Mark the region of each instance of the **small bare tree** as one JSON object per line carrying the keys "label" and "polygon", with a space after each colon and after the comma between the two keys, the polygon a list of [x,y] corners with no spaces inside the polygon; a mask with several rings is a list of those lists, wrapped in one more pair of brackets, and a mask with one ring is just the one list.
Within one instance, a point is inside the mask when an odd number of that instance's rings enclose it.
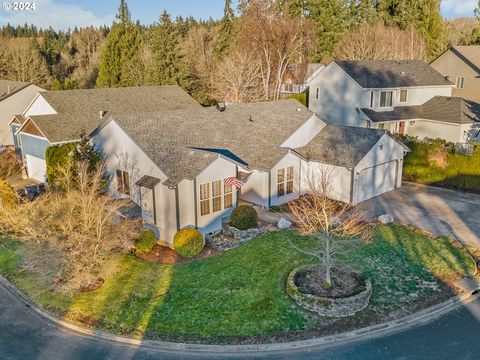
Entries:
{"label": "small bare tree", "polygon": [[321,267],[324,271],[326,284],[332,287],[332,270],[336,264],[338,255],[344,248],[345,241],[360,237],[366,239],[371,235],[368,225],[363,221],[365,214],[357,207],[353,207],[348,204],[331,199],[332,193],[332,176],[333,168],[324,167],[315,172],[310,172],[308,181],[311,194],[302,196],[289,204],[293,219],[299,228],[300,233],[311,236],[316,240],[317,246],[313,249],[304,249],[292,243],[295,249],[318,260]]}

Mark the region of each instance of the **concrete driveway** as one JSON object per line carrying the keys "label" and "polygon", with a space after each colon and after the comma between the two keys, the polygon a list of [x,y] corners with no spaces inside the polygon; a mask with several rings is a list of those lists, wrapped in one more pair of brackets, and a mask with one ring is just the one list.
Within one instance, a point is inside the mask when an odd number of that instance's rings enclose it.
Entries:
{"label": "concrete driveway", "polygon": [[372,217],[387,213],[392,214],[396,221],[406,224],[410,224],[439,236],[448,236],[470,245],[480,248],[480,195],[466,193],[434,187],[406,183],[399,189],[382,195],[364,202],[362,206]]}

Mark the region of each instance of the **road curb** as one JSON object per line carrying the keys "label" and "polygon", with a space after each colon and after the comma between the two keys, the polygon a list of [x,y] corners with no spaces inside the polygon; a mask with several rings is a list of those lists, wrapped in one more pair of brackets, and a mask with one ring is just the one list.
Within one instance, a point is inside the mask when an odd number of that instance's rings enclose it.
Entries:
{"label": "road curb", "polygon": [[424,324],[434,320],[445,314],[458,308],[463,304],[471,302],[476,296],[471,293],[463,293],[439,304],[399,319],[338,334],[318,338],[281,343],[242,345],[211,345],[179,343],[137,339],[108,333],[101,331],[88,329],[56,317],[34,303],[21,291],[0,274],[0,288],[9,294],[13,300],[21,301],[32,310],[53,324],[73,332],[90,338],[157,351],[175,351],[180,352],[222,354],[231,355],[241,353],[263,353],[282,352],[296,350],[304,350],[311,348],[327,347],[388,335],[412,327]]}

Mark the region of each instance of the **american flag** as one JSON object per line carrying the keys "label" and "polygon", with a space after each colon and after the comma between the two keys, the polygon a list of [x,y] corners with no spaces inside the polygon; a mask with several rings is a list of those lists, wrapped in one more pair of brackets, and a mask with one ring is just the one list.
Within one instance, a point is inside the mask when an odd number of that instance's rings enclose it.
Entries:
{"label": "american flag", "polygon": [[224,179],[224,185],[228,187],[233,186],[231,187],[240,188],[244,185],[244,182],[239,179],[235,177],[232,177]]}

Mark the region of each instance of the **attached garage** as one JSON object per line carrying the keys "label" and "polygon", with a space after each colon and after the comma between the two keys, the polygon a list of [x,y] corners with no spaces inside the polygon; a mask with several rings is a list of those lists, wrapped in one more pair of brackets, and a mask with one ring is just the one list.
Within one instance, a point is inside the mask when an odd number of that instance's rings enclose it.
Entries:
{"label": "attached garage", "polygon": [[331,184],[330,197],[336,200],[356,204],[395,189],[401,186],[403,159],[404,155],[409,149],[384,130],[354,127],[336,126],[329,124],[314,138],[305,146],[294,150],[306,160],[306,169],[303,173],[302,178],[304,193],[309,193],[309,183],[315,182],[315,177],[320,180],[320,175],[314,175],[328,169]]}

